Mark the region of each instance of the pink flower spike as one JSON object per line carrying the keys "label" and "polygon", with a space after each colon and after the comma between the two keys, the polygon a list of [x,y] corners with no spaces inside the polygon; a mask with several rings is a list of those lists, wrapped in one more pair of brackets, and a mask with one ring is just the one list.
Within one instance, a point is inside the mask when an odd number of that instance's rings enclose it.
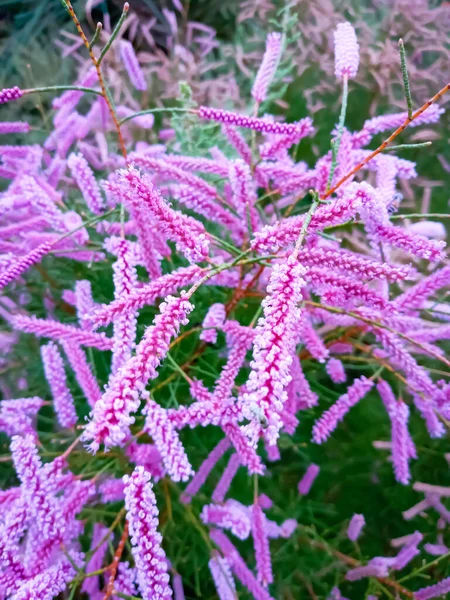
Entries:
{"label": "pink flower spike", "polygon": [[443,249],[446,245],[445,241],[441,240],[430,240],[418,234],[410,233],[399,227],[379,224],[374,227],[374,234],[379,241],[388,245],[398,248],[416,256],[434,262],[438,262],[444,257]]}
{"label": "pink flower spike", "polygon": [[265,133],[269,133],[287,135],[294,135],[300,131],[299,126],[295,123],[283,123],[273,122],[267,119],[242,115],[232,112],[203,106],[199,106],[198,115],[201,119],[210,120],[222,123],[246,128]]}
{"label": "pink flower spike", "polygon": [[327,363],[326,370],[331,379],[335,383],[344,383],[347,378],[344,367],[343,363],[339,359],[335,358],[330,358]]}
{"label": "pink flower spike", "polygon": [[230,530],[232,534],[242,540],[247,539],[250,534],[251,528],[251,522],[246,507],[235,501],[229,499],[224,505],[214,504],[204,505],[201,515],[201,520],[206,524],[212,524],[221,528]]}
{"label": "pink flower spike", "polygon": [[358,539],[365,524],[364,515],[358,514],[354,514],[351,519],[347,531],[347,536],[350,541],[354,542]]}
{"label": "pink flower spike", "polygon": [[121,40],[120,45],[120,53],[122,62],[127,72],[131,82],[138,91],[147,91],[147,83],[132,44],[129,41]]}
{"label": "pink flower spike", "polygon": [[50,319],[40,319],[33,316],[30,317],[22,315],[17,315],[14,319],[12,324],[15,329],[41,337],[48,338],[60,341],[69,341],[84,346],[93,347],[102,350],[111,350],[113,345],[113,340],[109,338],[103,333],[95,333],[79,329],[73,326],[57,322]]}
{"label": "pink flower spike", "polygon": [[251,93],[256,102],[260,103],[266,100],[268,89],[273,79],[280,59],[282,48],[282,34],[275,32],[273,32],[268,34],[266,41],[266,49],[254,83],[252,89]]}
{"label": "pink flower spike", "polygon": [[433,598],[442,597],[446,594],[450,592],[450,577],[446,578],[433,585],[422,588],[414,593],[415,600],[430,600]]}
{"label": "pink flower spike", "polygon": [[319,466],[315,464],[308,465],[308,467],[303,477],[300,481],[298,485],[298,490],[299,494],[304,495],[308,494],[320,470]]}
{"label": "pink flower spike", "polygon": [[99,307],[93,314],[91,319],[96,327],[105,326],[119,316],[133,310],[138,310],[148,305],[153,305],[157,299],[176,293],[179,288],[193,284],[201,278],[206,272],[195,264],[189,267],[182,267],[151,282],[133,291],[125,298],[113,301],[111,304]]}
{"label": "pink flower spike", "polygon": [[305,272],[304,268],[290,258],[287,263],[274,265],[267,290],[269,295],[263,300],[264,316],[258,322],[254,344],[252,367],[247,384],[248,392],[243,395],[243,412],[245,417],[251,421],[249,425],[245,426],[245,431],[254,447],[262,433],[271,444],[276,443],[282,424],[280,414],[287,399],[286,388],[291,379],[290,370],[297,337],[295,327],[299,319],[300,311],[298,304],[301,298],[301,290],[305,283],[302,277]]}
{"label": "pink flower spike", "polygon": [[225,306],[220,303],[215,303],[210,306],[202,324],[202,331],[199,336],[201,340],[211,343],[215,343],[217,340],[217,331],[222,328],[226,318]]}
{"label": "pink flower spike", "polygon": [[146,403],[144,411],[146,418],[144,430],[149,433],[161,456],[164,466],[172,480],[176,482],[183,481],[187,481],[194,473],[176,431],[168,417],[167,411],[150,399],[149,393],[143,393],[142,396]]}
{"label": "pink flower spike", "polygon": [[363,376],[355,380],[353,384],[348,388],[347,393],[341,396],[330,409],[325,412],[315,424],[313,428],[313,441],[319,444],[323,443],[331,434],[350,409],[360,401],[370,390],[375,385],[373,381]]}
{"label": "pink flower spike", "polygon": [[218,556],[214,556],[208,563],[210,571],[214,581],[219,600],[236,600],[236,590],[234,580],[232,576],[230,566],[226,558]]}
{"label": "pink flower spike", "polygon": [[224,533],[214,528],[210,533],[211,539],[219,548],[222,553],[229,563],[234,574],[249,591],[255,600],[273,600],[269,593],[262,587],[247,566],[235,547]]}
{"label": "pink flower spike", "polygon": [[169,585],[169,576],[167,572],[167,563],[165,553],[161,546],[162,537],[157,529],[159,513],[156,504],[156,500],[149,474],[141,467],[137,467],[130,476],[125,475],[123,479],[125,486],[125,506],[130,529],[133,555],[137,571],[139,587],[144,600],[159,600],[172,597],[172,591]]}
{"label": "pink flower spike", "polygon": [[226,438],[222,439],[208,455],[201,465],[196,474],[185,489],[181,497],[181,501],[186,504],[191,502],[192,497],[196,495],[205,482],[210,473],[220,459],[230,447],[230,441]]}
{"label": "pink flower spike", "polygon": [[69,428],[74,427],[77,421],[77,417],[74,405],[74,401],[71,393],[67,386],[67,382],[63,360],[56,345],[52,342],[41,347],[41,352],[45,375],[52,393],[55,411],[59,422],[62,427]]}
{"label": "pink flower spike", "polygon": [[84,394],[89,404],[92,408],[101,397],[102,393],[96,379],[93,374],[90,366],[87,360],[85,352],[78,344],[68,341],[62,341],[62,346],[76,378],[77,382]]}
{"label": "pink flower spike", "polygon": [[[137,317],[135,311],[131,311],[119,317],[114,321],[114,342],[111,366],[111,372],[113,376],[126,362],[131,356],[135,343],[136,335]],[[115,252],[117,259],[113,266],[114,295],[117,300],[128,297],[137,286],[137,273],[134,265],[129,242],[124,239],[119,239]]]}
{"label": "pink flower spike", "polygon": [[192,311],[193,306],[186,298],[183,291],[180,297],[168,296],[160,306],[160,312],[155,318],[152,326],[147,328],[142,339],[136,348],[136,352],[115,375],[111,380],[108,387],[100,400],[95,404],[91,420],[86,426],[83,436],[84,441],[91,440],[90,449],[95,453],[102,442],[106,448],[116,445],[121,445],[129,432],[129,426],[135,421],[130,413],[136,412],[140,404],[140,395],[144,390],[149,380],[157,377],[157,368],[166,355],[172,337],[177,334],[180,326],[187,323],[187,315]]}
{"label": "pink flower spike", "polygon": [[40,261],[52,248],[53,244],[51,243],[43,243],[18,260],[0,274],[0,289],[4,287],[17,278],[29,268]]}
{"label": "pink flower spike", "polygon": [[77,184],[90,211],[96,215],[101,214],[104,208],[104,200],[101,195],[98,185],[93,173],[86,160],[82,154],[71,154],[67,160],[67,164],[76,183]]}
{"label": "pink flower spike", "polygon": [[218,504],[223,502],[225,497],[232,482],[238,470],[241,465],[240,459],[237,453],[233,453],[230,457],[227,465],[212,495],[212,499],[214,503]]}
{"label": "pink flower spike", "polygon": [[409,459],[413,457],[411,453],[411,447],[412,441],[408,432],[407,426],[409,415],[409,408],[404,402],[396,400],[389,384],[385,381],[380,381],[377,386],[379,392],[391,421],[392,429],[392,456],[395,476],[396,480],[407,486],[411,477],[409,469]]}
{"label": "pink flower spike", "polygon": [[148,176],[139,174],[137,170],[131,167],[127,170],[121,170],[118,178],[119,192],[128,205],[139,208],[144,207],[157,221],[168,239],[175,242],[179,251],[185,254],[186,258],[192,262],[204,261],[208,255],[209,242],[203,225],[195,219],[171,208],[165,201],[154,187]]}
{"label": "pink flower spike", "polygon": [[2,104],[21,98],[23,94],[23,91],[21,90],[16,86],[12,88],[5,88],[1,90],[0,91],[0,104]]}
{"label": "pink flower spike", "polygon": [[268,536],[266,531],[267,527],[266,522],[266,518],[261,508],[258,504],[254,504],[251,509],[252,523],[252,532],[254,543],[256,562],[257,567],[258,579],[264,587],[273,582],[273,577],[271,560]]}
{"label": "pink flower spike", "polygon": [[0,122],[0,134],[23,133],[28,133],[30,130],[30,126],[27,122],[21,121],[16,122]]}
{"label": "pink flower spike", "polygon": [[344,77],[353,78],[356,76],[359,64],[359,47],[354,29],[349,22],[338,23],[335,33],[334,34],[335,56],[335,74],[338,79],[343,79]]}

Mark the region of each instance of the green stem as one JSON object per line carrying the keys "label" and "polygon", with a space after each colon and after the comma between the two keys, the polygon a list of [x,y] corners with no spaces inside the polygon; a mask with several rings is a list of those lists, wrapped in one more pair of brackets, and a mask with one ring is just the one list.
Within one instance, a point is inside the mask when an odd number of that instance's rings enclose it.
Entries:
{"label": "green stem", "polygon": [[122,14],[108,41],[102,50],[99,57],[97,61],[98,66],[100,67],[102,61],[112,44],[114,40],[117,36],[128,14],[129,6],[128,1],[124,5]]}
{"label": "green stem", "polygon": [[92,88],[80,86],[65,86],[59,85],[57,86],[52,86],[33,88],[23,90],[23,95],[27,95],[35,93],[52,92],[69,91],[73,90],[88,93],[92,93],[101,96],[103,95],[101,90],[97,90]]}
{"label": "green stem", "polygon": [[97,25],[96,30],[91,41],[89,45],[89,50],[91,50],[98,40],[103,27],[101,22],[98,22]]}
{"label": "green stem", "polygon": [[398,43],[399,47],[400,54],[401,68],[403,80],[405,94],[407,106],[408,119],[411,119],[413,114],[412,99],[406,60],[406,54],[404,44],[402,39],[400,38]]}
{"label": "green stem", "polygon": [[339,118],[337,134],[335,141],[332,144],[332,162],[328,179],[327,186],[327,191],[330,189],[338,162],[338,154],[342,136],[344,127],[347,108],[348,98],[348,77],[344,75],[343,82],[343,86],[342,101],[340,117]]}
{"label": "green stem", "polygon": [[390,146],[384,149],[382,152],[396,151],[406,149],[418,149],[431,146],[432,142],[431,141],[427,141],[427,142],[412,144],[402,144]]}
{"label": "green stem", "polygon": [[318,207],[320,203],[318,193],[314,191],[310,191],[313,197],[313,201],[306,215],[296,242],[294,250],[291,256],[295,260],[298,256],[300,250],[306,235],[309,226],[313,216]]}
{"label": "green stem", "polygon": [[195,114],[195,110],[179,107],[156,107],[158,108],[149,109],[141,111],[131,114],[119,121],[119,125],[121,125],[128,121],[140,116],[143,116],[148,114],[168,112],[190,113]]}

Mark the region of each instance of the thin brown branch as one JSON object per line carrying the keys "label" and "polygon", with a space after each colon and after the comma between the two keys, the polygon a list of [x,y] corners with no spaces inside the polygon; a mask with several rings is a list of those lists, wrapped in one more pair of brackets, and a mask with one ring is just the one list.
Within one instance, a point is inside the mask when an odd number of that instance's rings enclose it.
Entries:
{"label": "thin brown branch", "polygon": [[106,87],[100,66],[94,54],[89,41],[86,36],[71,4],[70,0],[65,0],[66,5],[69,13],[84,44],[88,51],[97,73],[101,90],[101,95],[104,99],[106,103],[118,135],[119,145],[123,157],[127,160],[127,153],[120,126],[120,124],[108,93]]}
{"label": "thin brown branch", "polygon": [[112,562],[109,568],[110,574],[105,594],[102,600],[108,600],[114,592],[114,585],[115,579],[117,572],[118,567],[124,548],[126,540],[128,536],[128,521],[125,521],[125,525],[120,541],[118,545]]}

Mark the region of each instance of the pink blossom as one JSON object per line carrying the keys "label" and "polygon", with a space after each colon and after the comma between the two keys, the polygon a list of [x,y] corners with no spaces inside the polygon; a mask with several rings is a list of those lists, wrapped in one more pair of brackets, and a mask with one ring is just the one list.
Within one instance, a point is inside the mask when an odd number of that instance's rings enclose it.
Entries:
{"label": "pink blossom", "polygon": [[162,462],[161,454],[155,444],[139,444],[136,442],[132,442],[127,448],[126,453],[130,460],[137,465],[144,467],[146,471],[150,473],[152,480],[156,482],[165,475],[165,471]]}
{"label": "pink blossom", "polygon": [[343,79],[344,77],[353,78],[356,76],[359,64],[359,47],[354,29],[349,22],[344,22],[338,24],[334,34],[335,56],[335,74],[338,79]]}
{"label": "pink blossom", "polygon": [[214,556],[208,563],[210,571],[214,581],[219,600],[235,600],[236,596],[236,590],[234,580],[232,576],[230,566],[225,558],[218,556]]}
{"label": "pink blossom", "polygon": [[67,164],[83,196],[90,211],[95,214],[101,214],[104,208],[104,201],[101,195],[100,190],[96,181],[93,173],[83,155],[74,153],[69,156]]}
{"label": "pink blossom", "polygon": [[69,428],[74,427],[77,421],[77,416],[72,395],[68,387],[63,360],[56,345],[52,342],[41,347],[41,353],[44,370],[46,378],[52,393],[54,406],[59,423],[63,427]]}
{"label": "pink blossom", "polygon": [[191,503],[192,497],[196,495],[205,482],[210,473],[220,459],[230,447],[230,441],[225,437],[218,443],[208,455],[199,468],[193,478],[185,489],[181,497],[181,501],[184,503]]}
{"label": "pink blossom", "polygon": [[145,393],[141,394],[146,402],[144,411],[146,418],[144,429],[150,434],[162,458],[163,463],[170,477],[175,481],[186,481],[194,474],[184,449],[178,437],[178,435],[170,420],[166,411],[150,398],[149,394]]}
{"label": "pink blossom", "polygon": [[308,467],[304,475],[300,481],[298,485],[298,490],[299,494],[304,495],[308,494],[320,470],[319,466],[315,464],[310,464]]}
{"label": "pink blossom", "polygon": [[[229,142],[235,149],[246,164],[251,165],[252,163],[252,151],[250,147],[247,143],[245,139],[239,131],[235,127],[224,125],[222,128],[223,133],[227,138]],[[228,175],[225,171],[224,176]]]}
{"label": "pink blossom", "polygon": [[138,91],[147,91],[147,83],[145,79],[145,76],[142,70],[132,45],[130,42],[122,39],[120,43],[120,54],[122,62],[127,72],[131,82]]}
{"label": "pink blossom", "polygon": [[258,504],[253,504],[251,511],[251,517],[252,533],[254,542],[258,579],[263,585],[264,587],[273,582],[273,577],[271,559],[268,536],[266,531],[267,527],[266,522],[266,518],[261,508]]}
{"label": "pink blossom", "polygon": [[287,398],[286,387],[291,379],[289,370],[296,339],[295,325],[299,317],[298,304],[301,298],[301,289],[305,283],[302,277],[306,270],[300,265],[290,259],[286,264],[274,266],[267,291],[269,295],[263,300],[264,316],[258,323],[254,345],[252,368],[247,385],[248,392],[243,396],[245,416],[252,422],[246,427],[246,431],[255,446],[259,436],[262,432],[272,445],[276,442],[282,424],[280,415]]}
{"label": "pink blossom", "polygon": [[34,334],[39,337],[44,337],[60,341],[69,341],[84,346],[93,347],[102,350],[111,350],[113,345],[113,340],[109,338],[103,333],[95,333],[87,331],[49,319],[40,319],[33,316],[30,317],[22,315],[16,315],[13,321],[14,328],[20,331]]}
{"label": "pink blossom", "polygon": [[280,134],[287,135],[296,134],[299,130],[297,123],[281,123],[273,122],[267,119],[242,115],[233,112],[202,106],[199,107],[198,114],[201,119],[210,120],[240,127],[247,128],[266,133]]}
{"label": "pink blossom", "polygon": [[0,104],[3,104],[13,100],[19,99],[23,94],[22,90],[21,90],[16,86],[13,88],[5,88],[1,90],[0,91]]}
{"label": "pink blossom", "polygon": [[234,574],[249,591],[253,596],[255,600],[273,600],[267,591],[261,586],[247,566],[235,547],[229,540],[226,535],[219,530],[214,529],[210,532],[210,536],[214,543],[218,546],[222,553],[229,563]]}
{"label": "pink blossom", "polygon": [[224,529],[228,529],[237,537],[242,540],[247,539],[251,530],[251,522],[249,516],[243,506],[239,503],[230,499],[223,505],[216,504],[204,505],[201,516],[202,521],[206,524],[211,524]]}
{"label": "pink blossom", "polygon": [[299,324],[299,338],[313,358],[315,358],[318,362],[323,363],[329,358],[329,352],[325,345],[314,328],[310,318],[306,312],[304,311],[301,316]]}
{"label": "pink blossom", "polygon": [[305,410],[316,406],[318,402],[318,396],[311,389],[302,369],[300,360],[298,355],[294,354],[291,366],[291,375],[292,379],[287,388],[288,398],[288,402],[292,401],[297,410]]}
{"label": "pink blossom", "polygon": [[437,270],[425,277],[405,292],[396,298],[395,303],[401,310],[410,310],[419,309],[423,307],[426,300],[435,292],[441,288],[447,286],[450,275],[450,267],[448,266]]}
{"label": "pink blossom", "polygon": [[204,260],[207,256],[209,244],[203,225],[193,218],[173,209],[166,203],[152,184],[148,176],[141,176],[137,170],[131,167],[127,170],[121,171],[118,179],[119,185],[119,192],[123,198],[130,206],[145,207],[156,220],[169,239],[175,242],[179,251],[183,252],[192,263]]}
{"label": "pink blossom", "polygon": [[216,486],[212,495],[212,499],[214,503],[222,503],[233,480],[238,470],[241,465],[240,459],[237,453],[231,455],[219,481]]}
{"label": "pink blossom", "polygon": [[256,102],[260,103],[266,100],[268,89],[274,77],[280,58],[282,50],[282,38],[281,33],[273,32],[268,34],[266,41],[266,49],[260,66],[253,85],[251,93]]}
{"label": "pink blossom", "polygon": [[221,329],[225,321],[226,316],[224,304],[216,303],[210,306],[202,324],[202,331],[200,335],[200,339],[206,342],[213,343],[217,342],[217,330]]}
{"label": "pink blossom", "polygon": [[443,258],[443,249],[446,245],[444,240],[430,240],[417,234],[407,232],[403,229],[395,226],[378,224],[374,229],[374,234],[379,241],[388,245],[398,248],[416,256],[430,261],[437,262]]}
{"label": "pink blossom", "polygon": [[415,600],[429,600],[433,598],[441,597],[450,592],[450,576],[449,578],[444,579],[433,585],[428,586],[419,590],[414,593]]}
{"label": "pink blossom", "polygon": [[331,379],[335,383],[344,383],[347,378],[345,371],[344,365],[339,359],[335,358],[330,358],[327,363],[326,370]]}
{"label": "pink blossom", "polygon": [[62,346],[76,378],[77,382],[84,394],[89,404],[92,408],[102,395],[100,388],[88,362],[84,351],[78,344],[68,341],[63,341]]}
{"label": "pink blossom", "polygon": [[19,121],[15,122],[9,121],[11,122],[0,122],[0,134],[23,133],[28,133],[30,129],[29,123],[23,121]]}
{"label": "pink blossom", "polygon": [[350,540],[350,541],[354,542],[358,539],[365,524],[364,515],[358,514],[354,514],[351,519],[347,531],[347,536]]}
{"label": "pink blossom", "polygon": [[53,244],[46,242],[34,249],[24,256],[19,259],[0,274],[0,289],[4,287],[17,278],[29,268],[40,261],[52,248]]}
{"label": "pink blossom", "polygon": [[125,486],[125,503],[131,536],[132,550],[137,572],[139,587],[144,600],[159,600],[173,596],[169,585],[169,576],[167,572],[167,564],[164,551],[161,546],[162,537],[157,529],[159,513],[156,504],[156,500],[149,474],[143,468],[138,466],[130,476],[125,475],[123,479]]}
{"label": "pink blossom", "polygon": [[187,323],[187,316],[193,308],[183,293],[179,298],[168,296],[160,308],[160,313],[155,317],[153,325],[147,328],[142,339],[136,348],[136,352],[115,375],[111,380],[103,396],[94,406],[91,421],[87,424],[83,436],[85,441],[92,440],[90,447],[92,451],[96,452],[102,442],[108,448],[116,444],[122,444],[128,432],[129,425],[133,423],[135,419],[130,415],[138,409],[140,402],[140,395],[144,390],[147,382],[157,376],[156,370],[168,351],[170,340],[178,332],[180,325]]}
{"label": "pink blossom", "polygon": [[352,385],[348,388],[347,392],[336,401],[331,408],[324,413],[315,424],[313,428],[313,441],[319,444],[323,443],[331,434],[339,423],[351,408],[359,402],[370,390],[375,385],[373,381],[363,376],[360,378],[356,379]]}

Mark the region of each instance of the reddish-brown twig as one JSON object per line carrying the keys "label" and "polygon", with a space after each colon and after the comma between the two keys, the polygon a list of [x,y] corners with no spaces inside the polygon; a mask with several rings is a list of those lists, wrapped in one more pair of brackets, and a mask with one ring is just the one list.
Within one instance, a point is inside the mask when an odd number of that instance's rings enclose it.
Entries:
{"label": "reddish-brown twig", "polygon": [[126,161],[127,158],[127,153],[119,122],[115,111],[108,93],[106,87],[100,66],[90,46],[90,43],[86,36],[71,4],[70,0],[65,0],[68,12],[72,19],[82,40],[88,51],[91,59],[97,72],[98,77],[101,90],[101,94],[106,103],[118,135],[119,144],[121,152]]}
{"label": "reddish-brown twig", "polygon": [[125,521],[124,531],[123,532],[120,541],[118,545],[111,564],[108,569],[110,571],[110,575],[103,600],[108,600],[113,593],[114,589],[114,583],[117,572],[118,566],[122,555],[126,540],[128,536],[128,521]]}

